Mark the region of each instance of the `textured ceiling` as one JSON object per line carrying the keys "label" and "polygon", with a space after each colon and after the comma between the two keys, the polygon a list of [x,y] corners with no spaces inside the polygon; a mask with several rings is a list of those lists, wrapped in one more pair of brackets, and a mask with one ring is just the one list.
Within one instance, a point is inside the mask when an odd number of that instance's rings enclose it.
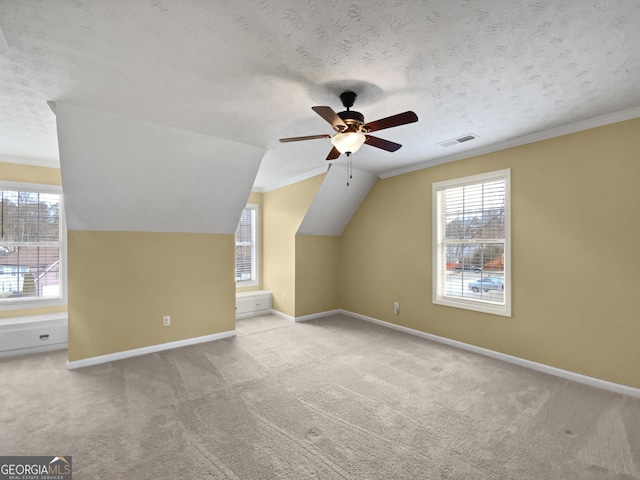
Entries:
{"label": "textured ceiling", "polygon": [[[265,190],[326,167],[325,158],[331,146],[327,139],[281,144],[278,137],[332,133],[331,126],[310,110],[312,105],[328,105],[340,112],[339,92],[350,88],[360,95],[354,107],[369,121],[408,110],[417,112],[420,122],[375,133],[405,146],[394,154],[365,146],[353,156],[354,166],[379,174],[415,164],[426,164],[518,138],[603,116],[640,109],[640,2],[636,0],[467,0],[411,1],[389,0],[354,1],[344,0],[55,0],[0,0],[0,25],[9,50],[0,54],[0,159],[58,161],[55,119],[46,101],[62,101],[244,143],[267,150],[254,186]],[[445,149],[437,143],[472,132],[479,139]]]}

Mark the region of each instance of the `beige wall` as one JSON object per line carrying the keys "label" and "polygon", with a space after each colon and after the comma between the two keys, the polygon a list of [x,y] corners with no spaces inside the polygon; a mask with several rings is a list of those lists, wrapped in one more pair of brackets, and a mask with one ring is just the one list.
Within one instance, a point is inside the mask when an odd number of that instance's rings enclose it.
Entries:
{"label": "beige wall", "polygon": [[258,230],[257,234],[258,240],[258,285],[251,287],[240,287],[236,289],[239,292],[261,290],[262,288],[262,281],[264,264],[263,237],[263,194],[258,192],[251,192],[249,199],[247,200],[247,204],[253,204],[258,205]]}
{"label": "beige wall", "polygon": [[[640,231],[640,118],[431,168],[377,182],[342,235],[342,308],[357,313],[567,370],[634,387],[640,387],[640,304],[635,301],[640,270],[640,251],[636,246]],[[436,305],[431,303],[431,186],[433,182],[511,167],[512,207],[512,265],[513,317],[507,318]],[[400,315],[393,315],[392,301],[400,301]]]}
{"label": "beige wall", "polygon": [[0,162],[0,179],[7,181],[54,185],[61,185],[61,178],[60,169],[11,163]]}
{"label": "beige wall", "polygon": [[299,317],[307,315],[335,310],[340,308],[339,294],[340,290],[340,251],[341,239],[337,236],[321,236],[299,235],[296,237],[295,274],[295,316]]}
{"label": "beige wall", "polygon": [[263,287],[272,293],[272,305],[275,310],[291,316],[296,316],[296,241],[295,234],[326,174],[322,174],[298,183],[268,192],[263,194],[263,240],[264,264]]}
{"label": "beige wall", "polygon": [[[69,299],[69,360],[74,361],[86,358],[185,339],[234,330],[235,326],[234,235],[218,234],[68,231]],[[171,315],[171,327],[162,327],[163,315]]]}
{"label": "beige wall", "polygon": [[[61,185],[61,179],[60,170],[56,168],[52,168],[0,162],[0,180],[16,182],[55,185]],[[36,308],[0,311],[0,319],[5,318],[63,312],[67,310],[67,305],[43,308]]]}
{"label": "beige wall", "polygon": [[[263,194],[253,194],[248,202],[261,204],[261,286],[273,293],[273,309],[295,317],[339,308],[578,373],[640,388],[640,306],[634,301],[640,269],[640,250],[634,247],[640,232],[640,118],[377,181],[341,237],[299,236],[295,234],[325,175]],[[69,357],[72,361],[109,353],[233,330],[234,316],[234,235],[215,235],[70,231],[69,240]],[[512,241],[513,317],[507,318],[436,305],[431,303],[431,183],[505,168],[512,168]],[[0,163],[0,179],[22,182],[60,184],[60,172],[56,169]],[[0,317],[64,311],[65,307],[0,313]],[[162,327],[162,315],[172,315],[172,327]],[[392,302],[400,302],[400,315],[393,315]]]}

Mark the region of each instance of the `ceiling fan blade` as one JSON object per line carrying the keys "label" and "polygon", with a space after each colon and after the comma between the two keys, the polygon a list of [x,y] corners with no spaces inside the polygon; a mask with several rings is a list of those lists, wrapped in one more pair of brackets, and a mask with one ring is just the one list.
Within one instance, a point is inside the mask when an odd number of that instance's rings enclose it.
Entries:
{"label": "ceiling fan blade", "polygon": [[419,121],[417,115],[412,111],[408,111],[403,113],[402,113],[367,123],[361,126],[361,130],[365,132],[372,132],[411,123]]}
{"label": "ceiling fan blade", "polygon": [[401,148],[401,144],[396,143],[376,137],[369,135],[365,135],[366,139],[364,143],[368,145],[376,147],[390,152],[394,152]]}
{"label": "ceiling fan blade", "polygon": [[315,106],[311,108],[324,119],[333,126],[336,131],[343,131],[348,128],[341,118],[336,114],[334,110],[327,106]]}
{"label": "ceiling fan blade", "polygon": [[327,160],[333,160],[337,159],[340,155],[340,154],[339,150],[335,147],[333,147],[326,159]]}
{"label": "ceiling fan blade", "polygon": [[316,139],[325,138],[331,138],[331,135],[325,134],[320,134],[322,135],[317,135],[307,136],[297,137],[283,138],[279,140],[280,142],[284,143],[300,141]]}

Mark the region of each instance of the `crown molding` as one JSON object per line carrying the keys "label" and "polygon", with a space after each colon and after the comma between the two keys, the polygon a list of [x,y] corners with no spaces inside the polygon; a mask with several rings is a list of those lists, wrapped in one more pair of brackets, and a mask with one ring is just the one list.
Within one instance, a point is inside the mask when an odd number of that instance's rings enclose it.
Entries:
{"label": "crown molding", "polygon": [[382,172],[378,176],[383,179],[455,161],[473,157],[506,149],[553,138],[619,122],[634,119],[640,117],[640,107],[605,115],[582,121],[534,133],[524,136],[492,144],[451,155],[436,158]]}

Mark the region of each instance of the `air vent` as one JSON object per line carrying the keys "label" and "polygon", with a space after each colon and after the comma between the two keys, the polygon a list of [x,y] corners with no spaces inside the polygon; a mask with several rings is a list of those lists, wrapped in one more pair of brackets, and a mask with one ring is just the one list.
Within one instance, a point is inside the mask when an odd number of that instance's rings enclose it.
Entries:
{"label": "air vent", "polygon": [[473,140],[478,138],[475,134],[471,133],[470,133],[457,138],[442,142],[437,145],[439,145],[443,147],[448,147],[456,145]]}

